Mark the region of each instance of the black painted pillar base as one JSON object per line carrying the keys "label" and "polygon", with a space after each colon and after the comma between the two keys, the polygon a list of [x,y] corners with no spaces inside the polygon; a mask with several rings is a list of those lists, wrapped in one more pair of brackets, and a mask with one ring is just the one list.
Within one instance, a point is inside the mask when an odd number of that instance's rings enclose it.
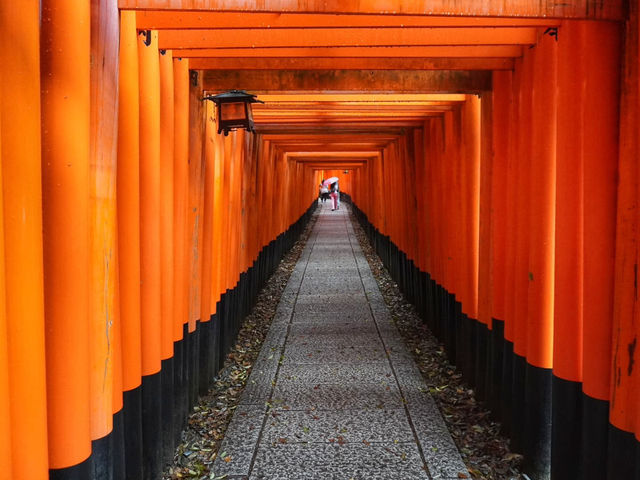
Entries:
{"label": "black painted pillar base", "polygon": [[534,480],[548,480],[550,473],[551,447],[551,408],[552,374],[551,369],[537,367],[527,363],[525,379],[525,413],[524,418],[525,422],[524,435],[524,457],[523,470]]}
{"label": "black painted pillar base", "polygon": [[122,408],[121,410],[115,413],[113,417],[113,429],[112,433],[113,441],[113,480],[125,480],[126,476],[125,455],[125,440],[124,417],[124,412]]}
{"label": "black painted pillar base", "polygon": [[125,471],[127,480],[140,480],[143,476],[143,472],[142,459],[143,455],[142,418],[142,387],[140,386],[132,390],[123,392],[123,417],[125,442]]}
{"label": "black painted pillar base", "polygon": [[162,434],[162,464],[172,463],[175,447],[174,422],[174,398],[175,394],[174,383],[174,357],[162,360],[161,373],[161,389],[162,387],[161,402]]}
{"label": "black painted pillar base", "polygon": [[459,367],[460,365],[455,362],[458,356],[457,347],[457,338],[460,333],[458,329],[456,318],[456,306],[455,297],[442,288],[445,300],[445,309],[444,314],[442,317],[443,322],[442,329],[444,333],[444,339],[445,347],[448,352],[448,356],[450,363],[455,364]]}
{"label": "black painted pillar base", "polygon": [[[513,362],[515,355],[513,351],[513,343],[505,338],[503,345],[504,345],[504,352],[502,364],[502,397],[500,397],[500,410],[502,413],[502,431],[506,436],[511,437],[511,431],[512,427],[511,420],[513,417],[513,400],[512,396],[513,382]],[[510,449],[513,450],[513,445]]]}
{"label": "black painted pillar base", "polygon": [[[221,347],[220,339],[221,331],[221,327],[220,320],[218,312],[211,317],[211,334],[212,350],[212,354],[210,358],[210,369],[212,373],[212,376],[216,376],[220,370],[222,366],[219,362],[220,362],[220,358],[219,354]],[[257,297],[258,291],[257,289],[255,294]]]}
{"label": "black painted pillar base", "polygon": [[91,455],[88,459],[76,465],[65,468],[57,469],[49,469],[49,480],[84,480],[91,479],[92,469],[92,459]]}
{"label": "black painted pillar base", "polygon": [[198,401],[199,373],[199,345],[200,323],[198,319],[194,332],[188,332],[187,340],[188,350],[188,371],[189,375],[188,380],[188,411],[190,412]]}
{"label": "black painted pillar base", "polygon": [[205,321],[199,323],[200,331],[199,366],[199,383],[198,390],[200,395],[205,395],[209,388],[210,378],[214,375],[211,371],[211,363],[208,358],[213,355],[211,340],[211,333],[212,331],[210,318]]}
{"label": "black painted pillar base", "polygon": [[511,410],[511,447],[514,452],[524,453],[524,434],[525,424],[524,420],[525,412],[525,395],[526,373],[526,359],[514,352],[513,358],[511,392],[512,399]]}
{"label": "black painted pillar base", "polygon": [[495,417],[498,421],[502,421],[503,415],[501,404],[503,388],[504,348],[505,344],[504,335],[504,322],[497,319],[492,319],[492,329],[490,333],[490,339],[491,345],[489,359],[488,358],[489,365],[487,373],[487,383],[489,392],[488,399],[488,403]]}
{"label": "black painted pillar base", "polygon": [[487,386],[486,382],[487,370],[487,363],[489,356],[489,336],[490,332],[485,324],[481,323],[476,320],[473,320],[474,325],[474,364],[473,366],[475,371],[476,395],[479,400],[485,401],[487,398]]}
{"label": "black painted pillar base", "polygon": [[142,458],[143,464],[143,480],[155,480],[159,478],[162,472],[162,382],[161,372],[159,372],[151,375],[146,375],[142,377],[142,426],[143,454]]}
{"label": "black painted pillar base", "polygon": [[112,480],[113,476],[113,439],[111,433],[103,437],[92,441],[91,468],[91,480]]}
{"label": "black painted pillar base", "polygon": [[582,472],[581,480],[594,480],[606,478],[609,424],[609,403],[606,401],[595,399],[581,392],[583,411],[581,427],[582,427],[582,456],[581,460]]}
{"label": "black painted pillar base", "polygon": [[638,471],[637,465],[638,461],[636,454],[638,450],[637,441],[632,433],[623,431],[612,425],[609,426],[608,447],[608,457],[607,480],[627,479],[638,480],[640,479],[637,475]]}
{"label": "black painted pillar base", "polygon": [[552,425],[551,478],[555,479],[570,478],[582,478],[577,474],[580,470],[582,434],[582,396],[581,383],[560,378],[554,375],[552,381],[553,394],[552,399]]}

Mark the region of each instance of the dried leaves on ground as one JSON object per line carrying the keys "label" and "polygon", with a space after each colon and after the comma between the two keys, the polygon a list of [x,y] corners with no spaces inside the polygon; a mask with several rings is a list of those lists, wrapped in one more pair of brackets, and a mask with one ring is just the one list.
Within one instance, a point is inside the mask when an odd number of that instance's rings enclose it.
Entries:
{"label": "dried leaves on ground", "polygon": [[176,450],[173,464],[165,469],[162,480],[187,479],[217,479],[211,468],[215,459],[219,455],[230,460],[226,452],[219,452],[219,448],[237,405],[242,391],[267,334],[282,294],[317,219],[317,215],[313,215],[301,237],[290,251],[285,255],[274,273],[260,292],[255,306],[250,314],[244,321],[235,345],[227,356],[223,367],[215,379],[207,395],[200,398],[188,420],[188,426],[182,435],[182,441]]}
{"label": "dried leaves on ground", "polygon": [[476,401],[473,390],[463,382],[461,373],[449,363],[443,347],[430,331],[411,304],[407,301],[373,249],[354,215],[351,217],[357,237],[397,327],[421,372],[445,420],[472,478],[486,480],[521,480],[525,478],[520,472],[519,467],[522,457],[509,451],[509,440],[500,434],[500,424],[491,420],[489,411]]}

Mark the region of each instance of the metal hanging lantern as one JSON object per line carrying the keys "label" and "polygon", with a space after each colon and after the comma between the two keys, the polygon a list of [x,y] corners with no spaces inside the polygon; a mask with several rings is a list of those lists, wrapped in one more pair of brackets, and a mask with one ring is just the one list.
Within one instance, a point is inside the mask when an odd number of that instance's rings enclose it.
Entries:
{"label": "metal hanging lantern", "polygon": [[255,132],[251,106],[252,103],[264,103],[256,98],[256,95],[250,94],[242,90],[233,90],[213,96],[207,96],[202,99],[213,101],[216,105],[218,125],[218,134],[223,132],[226,137],[230,131],[241,128],[251,132]]}

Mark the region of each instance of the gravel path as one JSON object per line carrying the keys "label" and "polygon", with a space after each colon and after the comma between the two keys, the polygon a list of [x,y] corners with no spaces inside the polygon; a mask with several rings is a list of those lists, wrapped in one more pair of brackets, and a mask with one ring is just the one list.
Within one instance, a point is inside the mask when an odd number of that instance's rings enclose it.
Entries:
{"label": "gravel path", "polygon": [[[351,217],[355,233],[395,323],[421,372],[443,416],[469,471],[468,478],[495,480],[525,480],[517,469],[522,457],[509,452],[507,440],[499,434],[499,424],[491,421],[487,411],[474,399],[473,392],[462,382],[461,375],[448,362],[444,350],[399,291],[368,242],[355,217]],[[236,344],[228,356],[224,366],[207,395],[201,398],[189,419],[189,424],[177,449],[173,464],[165,469],[163,480],[184,478],[204,480],[223,479],[212,472],[212,465],[218,456],[224,457],[227,453],[218,451],[229,423],[239,403],[241,394],[269,329],[283,291],[317,219],[316,213],[295,246],[285,257],[276,271],[260,294],[254,309],[243,325]]]}

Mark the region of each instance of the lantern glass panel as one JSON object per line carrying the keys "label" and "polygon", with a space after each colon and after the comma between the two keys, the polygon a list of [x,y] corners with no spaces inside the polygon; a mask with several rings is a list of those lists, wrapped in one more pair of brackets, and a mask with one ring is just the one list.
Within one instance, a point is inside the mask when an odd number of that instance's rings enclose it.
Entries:
{"label": "lantern glass panel", "polygon": [[238,103],[223,103],[220,105],[221,109],[221,116],[223,121],[237,120],[241,120],[245,119],[245,104],[242,102]]}

